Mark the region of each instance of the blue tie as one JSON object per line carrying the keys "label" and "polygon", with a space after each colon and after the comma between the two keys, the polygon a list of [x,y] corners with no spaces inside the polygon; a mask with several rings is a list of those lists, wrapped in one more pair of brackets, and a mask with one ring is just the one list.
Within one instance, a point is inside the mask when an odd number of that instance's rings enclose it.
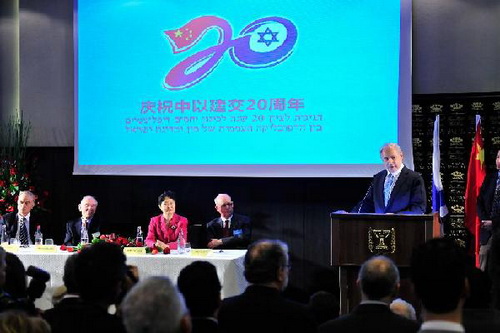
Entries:
{"label": "blue tie", "polygon": [[391,174],[389,174],[386,178],[386,180],[384,186],[384,202],[386,207],[387,205],[387,204],[389,200],[392,188],[392,186],[394,182],[394,176]]}

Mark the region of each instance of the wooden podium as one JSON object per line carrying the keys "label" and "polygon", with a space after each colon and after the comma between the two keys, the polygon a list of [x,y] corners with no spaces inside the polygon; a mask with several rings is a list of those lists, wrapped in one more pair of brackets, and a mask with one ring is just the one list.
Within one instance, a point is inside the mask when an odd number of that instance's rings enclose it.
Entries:
{"label": "wooden podium", "polygon": [[416,300],[409,281],[409,270],[411,254],[414,246],[424,242],[432,237],[433,215],[368,214],[341,214],[331,213],[331,260],[330,264],[337,267],[339,272],[340,302],[340,308],[341,314],[349,313],[360,301],[360,293],[356,285],[357,276],[362,263],[374,255],[384,255],[392,259],[400,270],[401,280],[400,297],[415,304]]}

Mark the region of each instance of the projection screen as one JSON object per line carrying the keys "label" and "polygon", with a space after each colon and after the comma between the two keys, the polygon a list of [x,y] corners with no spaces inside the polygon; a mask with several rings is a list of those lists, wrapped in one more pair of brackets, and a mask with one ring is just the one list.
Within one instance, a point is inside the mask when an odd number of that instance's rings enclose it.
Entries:
{"label": "projection screen", "polygon": [[386,142],[398,142],[405,150],[405,164],[412,169],[411,133],[411,0],[336,0],[214,0],[210,1],[150,0],[75,0],[74,26],[75,54],[75,149],[74,174],[274,177],[370,177],[382,168],[378,150]]}

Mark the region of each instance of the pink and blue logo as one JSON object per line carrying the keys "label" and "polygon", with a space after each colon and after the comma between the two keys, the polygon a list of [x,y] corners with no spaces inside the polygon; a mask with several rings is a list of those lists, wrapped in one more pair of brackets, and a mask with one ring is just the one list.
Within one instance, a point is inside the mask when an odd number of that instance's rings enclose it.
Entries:
{"label": "pink and blue logo", "polygon": [[218,66],[227,50],[234,63],[241,67],[255,69],[275,66],[286,60],[292,53],[297,40],[297,30],[295,26],[290,20],[279,17],[268,17],[259,19],[246,26],[237,37],[233,38],[232,28],[228,21],[215,16],[203,16],[192,20],[182,27],[174,30],[166,30],[165,33],[172,47],[174,54],[185,52],[197,44],[209,30],[214,29],[219,32],[218,44],[198,52],[186,58],[172,68],[165,78],[164,87],[170,90],[180,90],[190,88],[205,79]]}

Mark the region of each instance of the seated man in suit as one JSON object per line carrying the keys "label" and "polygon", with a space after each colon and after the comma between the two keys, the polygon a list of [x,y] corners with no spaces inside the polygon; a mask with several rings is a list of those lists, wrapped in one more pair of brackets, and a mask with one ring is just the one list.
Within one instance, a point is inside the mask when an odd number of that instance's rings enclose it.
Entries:
{"label": "seated man in suit", "polygon": [[305,304],[297,303],[284,297],[283,291],[288,285],[290,266],[287,244],[279,240],[270,240],[262,239],[251,244],[246,252],[244,262],[245,268],[244,275],[249,285],[242,294],[224,299],[218,312],[219,332],[223,333],[230,332],[246,333],[263,332],[317,332],[317,324]]}
{"label": "seated man in suit", "polygon": [[380,151],[380,156],[384,164],[386,169],[374,175],[371,185],[363,200],[350,212],[361,213],[388,213],[411,214],[424,214],[426,211],[426,192],[424,182],[422,176],[418,173],[407,168],[403,163],[403,153],[399,145],[395,143],[388,143],[383,146]]}
{"label": "seated man in suit", "polygon": [[210,248],[227,249],[246,249],[250,241],[251,235],[251,225],[250,218],[246,216],[234,213],[234,204],[231,198],[228,194],[220,194],[214,199],[215,205],[215,209],[219,212],[220,216],[207,223],[207,234],[208,242],[207,246]]}
{"label": "seated man in suit", "polygon": [[6,229],[7,239],[14,238],[19,239],[20,245],[23,246],[34,244],[34,234],[37,227],[39,225],[42,232],[47,235],[49,226],[48,225],[47,218],[40,212],[32,211],[35,206],[36,195],[29,191],[21,191],[19,194],[17,204],[17,211],[15,212],[5,214],[3,218]]}
{"label": "seated man in suit", "polygon": [[70,221],[66,223],[66,232],[64,240],[64,245],[75,246],[81,241],[82,224],[84,224],[87,230],[89,237],[91,242],[91,235],[100,232],[101,222],[98,218],[94,216],[96,212],[98,203],[96,199],[92,196],[88,195],[83,197],[83,198],[78,206],[78,209],[81,213],[81,217]]}
{"label": "seated man in suit", "polygon": [[357,283],[361,290],[361,303],[348,314],[326,322],[319,327],[319,332],[397,332],[401,333],[408,332],[418,332],[419,325],[416,321],[405,318],[391,311],[389,305],[398,292],[400,283],[399,271],[393,261],[387,257],[383,256],[375,256],[363,263],[358,275]]}

